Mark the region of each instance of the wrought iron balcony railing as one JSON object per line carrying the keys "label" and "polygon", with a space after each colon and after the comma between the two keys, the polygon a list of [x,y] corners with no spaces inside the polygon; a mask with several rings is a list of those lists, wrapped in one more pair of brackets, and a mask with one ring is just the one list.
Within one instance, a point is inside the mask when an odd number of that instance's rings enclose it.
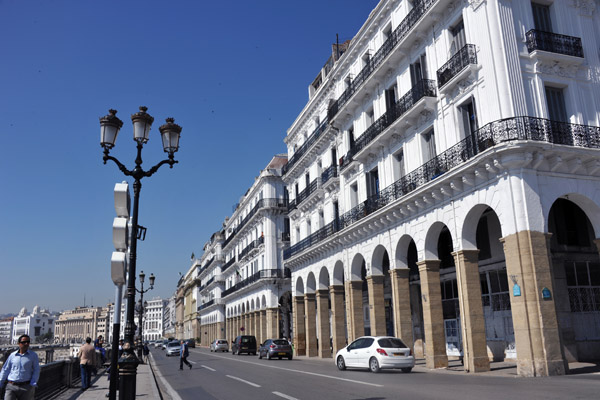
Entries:
{"label": "wrought iron balcony railing", "polygon": [[540,50],[560,54],[583,58],[584,56],[581,38],[564,35],[532,29],[526,33],[526,40],[528,52],[531,53],[536,50]]}
{"label": "wrought iron balcony railing", "polygon": [[258,247],[262,244],[264,243],[264,237],[261,236],[261,237],[253,241],[240,252],[238,257],[240,260],[244,257],[252,250]]}
{"label": "wrought iron balcony railing", "polygon": [[321,183],[324,184],[330,179],[338,176],[337,171],[337,165],[333,164],[321,173]]}
{"label": "wrought iron balcony railing", "polygon": [[198,275],[202,274],[202,273],[208,269],[210,265],[214,262],[215,258],[216,257],[212,257],[204,266],[200,268]]}
{"label": "wrought iron balcony railing", "polygon": [[385,58],[389,55],[399,42],[401,42],[408,33],[417,23],[421,18],[438,0],[423,0],[415,4],[413,8],[390,35],[387,39],[363,68],[350,83],[346,89],[342,94],[331,106],[328,111],[328,120],[331,121],[339,111],[377,68],[384,62]]}
{"label": "wrought iron balcony railing", "polygon": [[289,159],[287,163],[282,168],[282,173],[285,175],[288,171],[308,150],[318,139],[326,130],[328,125],[328,121],[324,119],[308,138],[305,143],[296,150],[293,155]]}
{"label": "wrought iron balcony railing", "polygon": [[437,72],[438,87],[441,88],[461,71],[471,64],[477,64],[476,46],[472,44],[467,44],[451,57],[449,61],[444,64]]}
{"label": "wrought iron balcony railing", "polygon": [[384,189],[376,195],[372,196],[311,235],[295,244],[284,251],[284,259],[288,259],[294,255],[330,237],[337,232],[342,230],[420,187],[437,178],[453,168],[466,162],[481,152],[503,142],[525,140],[536,141],[569,146],[600,149],[600,127],[566,123],[539,118],[526,116],[509,118],[492,122],[482,127],[466,138]]}
{"label": "wrought iron balcony railing", "polygon": [[204,309],[214,304],[214,299],[213,299],[206,302],[197,307],[197,311],[203,310]]}
{"label": "wrought iron balcony railing", "polygon": [[221,267],[221,271],[222,273],[224,272],[232,265],[236,262],[236,258],[234,254],[234,257],[233,257]]}
{"label": "wrought iron balcony railing", "polygon": [[409,110],[420,100],[424,97],[436,97],[435,81],[429,80],[420,80],[415,86],[399,99],[395,105],[373,123],[358,139],[350,149],[345,156],[340,159],[340,169],[346,168],[352,161],[355,155],[364,148],[388,127]]}
{"label": "wrought iron balcony railing", "polygon": [[257,272],[251,276],[229,288],[222,292],[222,298],[223,298],[234,292],[243,288],[261,279],[280,279],[291,278],[291,272],[287,267],[283,270],[279,269],[271,269],[261,270]]}
{"label": "wrought iron balcony railing", "polygon": [[224,241],[223,247],[225,247],[245,225],[261,208],[288,208],[288,202],[286,199],[268,198],[262,198],[257,203],[235,228],[233,230],[229,237]]}

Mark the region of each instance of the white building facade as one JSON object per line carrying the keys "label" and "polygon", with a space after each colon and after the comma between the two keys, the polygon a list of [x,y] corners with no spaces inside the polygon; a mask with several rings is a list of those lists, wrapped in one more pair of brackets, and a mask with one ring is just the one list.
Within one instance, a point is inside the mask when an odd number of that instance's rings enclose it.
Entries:
{"label": "white building facade", "polygon": [[13,325],[14,317],[9,317],[1,320],[0,321],[0,344],[11,344]]}
{"label": "white building facade", "polygon": [[284,246],[289,245],[289,228],[287,218],[287,193],[281,177],[282,168],[287,162],[286,155],[276,155],[262,171],[237,205],[231,217],[226,219],[221,230],[215,233],[205,246],[203,255],[194,265],[196,273],[195,284],[197,292],[198,327],[202,345],[207,345],[215,339],[224,338],[231,340],[242,334],[255,335],[259,342],[268,338],[291,336],[291,305],[290,274],[284,269],[282,255]]}
{"label": "white building facade", "polygon": [[163,324],[165,308],[167,301],[157,297],[148,301],[147,307],[145,307],[143,335],[144,341],[153,341],[163,339],[164,335],[163,328]]}
{"label": "white building facade", "polygon": [[14,317],[12,331],[11,343],[16,344],[19,337],[24,334],[29,335],[33,342],[38,337],[50,333],[54,333],[54,326],[57,315],[36,305],[30,315],[25,307],[21,309],[17,317]]}
{"label": "white building facade", "polygon": [[283,177],[290,194],[291,247],[284,252],[284,266],[291,269],[295,351],[300,355],[327,357],[362,334],[400,336],[430,368],[447,367],[448,357],[464,354],[466,372],[489,371],[490,360],[515,359],[521,376],[564,375],[570,361],[600,358],[600,262],[597,245],[600,237],[600,68],[599,56],[600,20],[597,1],[423,0],[381,0],[352,41],[337,49],[309,89],[310,99],[285,137],[289,158]]}

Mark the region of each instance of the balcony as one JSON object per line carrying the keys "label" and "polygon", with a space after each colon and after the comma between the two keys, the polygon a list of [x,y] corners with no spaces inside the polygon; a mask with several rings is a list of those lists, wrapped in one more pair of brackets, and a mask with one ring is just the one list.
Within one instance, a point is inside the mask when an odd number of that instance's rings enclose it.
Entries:
{"label": "balcony", "polygon": [[436,98],[435,81],[429,80],[421,80],[401,98],[397,102],[394,106],[374,122],[356,141],[345,156],[340,159],[340,170],[347,168],[354,160],[359,158],[362,150],[364,149],[385,130],[402,117],[404,119],[409,119],[411,115],[421,110],[421,107],[417,107],[413,110],[414,106],[418,105],[421,100],[426,99],[423,103],[423,108],[431,108],[433,104],[432,100],[428,103],[426,98]]}
{"label": "balcony", "polygon": [[303,156],[309,152],[313,146],[328,128],[328,121],[324,119],[319,125],[307,139],[294,153],[288,160],[287,164],[282,167],[282,171],[283,175],[287,174],[292,168]]}
{"label": "balcony", "polygon": [[236,262],[236,258],[235,256],[232,258],[221,267],[221,272],[223,273],[232,265]]}
{"label": "balcony", "polygon": [[323,185],[328,182],[331,178],[335,178],[339,175],[338,174],[337,168],[335,164],[333,164],[321,173],[321,181]]}
{"label": "balcony", "polygon": [[577,147],[600,149],[600,127],[566,123],[533,117],[524,116],[509,118],[492,122],[482,127],[471,135],[387,187],[377,194],[369,198],[327,225],[284,251],[284,261],[352,225],[380,209],[410,193],[416,189],[438,178],[450,170],[467,162],[481,152],[504,142],[525,140]]}
{"label": "balcony", "polygon": [[246,255],[250,254],[252,250],[256,249],[261,245],[264,243],[264,237],[261,236],[261,237],[253,241],[240,252],[238,258],[239,260],[243,259]]}
{"label": "balcony", "polygon": [[[363,86],[370,78],[388,58],[399,43],[406,42],[407,37],[411,31],[419,22],[438,2],[445,3],[438,0],[423,0],[418,3],[413,8],[400,23],[378,50],[351,82],[342,94],[330,107],[328,111],[328,120],[331,122],[340,111],[349,101]],[[375,85],[379,82],[373,82]]]}
{"label": "balcony", "polygon": [[581,38],[564,35],[532,29],[526,33],[526,37],[527,49],[530,54],[536,51],[542,51],[569,56],[582,58],[584,57]]}
{"label": "balcony", "polygon": [[222,298],[226,297],[226,296],[252,284],[262,279],[282,279],[291,278],[291,271],[286,267],[285,270],[277,269],[272,269],[262,270],[257,272],[251,276],[242,281],[237,283],[233,286],[226,290],[222,294]]}
{"label": "balcony", "polygon": [[223,248],[227,246],[235,236],[236,234],[240,232],[243,228],[261,208],[269,208],[288,209],[288,202],[286,199],[268,198],[263,198],[265,199],[260,199],[257,203],[237,226],[233,230],[228,238],[224,241]]}
{"label": "balcony", "polygon": [[209,307],[214,304],[215,300],[213,299],[206,302],[197,307],[197,311],[200,311]]}
{"label": "balcony", "polygon": [[438,87],[441,93],[448,91],[455,83],[460,81],[477,69],[477,61],[476,46],[471,44],[467,44],[454,55],[437,71]]}

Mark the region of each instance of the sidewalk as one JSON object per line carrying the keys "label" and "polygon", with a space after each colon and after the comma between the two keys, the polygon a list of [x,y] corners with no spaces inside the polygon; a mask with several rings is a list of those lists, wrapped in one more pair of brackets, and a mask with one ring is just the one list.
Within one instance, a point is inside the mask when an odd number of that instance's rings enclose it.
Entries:
{"label": "sidewalk", "polygon": [[[109,392],[109,386],[108,375],[104,371],[96,376],[92,377],[92,386],[84,392],[79,388],[71,388],[57,396],[56,399],[61,400],[72,400],[76,399],[81,400],[107,400],[106,396]],[[136,398],[143,397],[147,399],[161,399],[155,380],[153,373],[149,364],[140,364],[137,369],[136,384]],[[118,400],[118,391],[117,398]]]}

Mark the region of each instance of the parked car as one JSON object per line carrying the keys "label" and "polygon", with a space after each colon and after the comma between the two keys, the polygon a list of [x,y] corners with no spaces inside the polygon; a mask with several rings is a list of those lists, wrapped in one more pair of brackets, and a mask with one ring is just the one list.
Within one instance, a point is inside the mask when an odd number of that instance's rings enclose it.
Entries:
{"label": "parked car", "polygon": [[274,356],[281,360],[283,357],[287,357],[291,361],[293,357],[292,351],[292,347],[286,339],[268,339],[259,347],[258,352],[259,358],[266,357],[270,361]]}
{"label": "parked car", "polygon": [[163,341],[162,340],[158,340],[154,342],[154,347],[157,348],[161,348],[162,346]]}
{"label": "parked car", "polygon": [[337,352],[334,360],[339,370],[344,370],[348,367],[368,368],[376,374],[381,369],[396,368],[400,369],[407,374],[414,368],[415,360],[411,349],[404,344],[401,339],[393,337],[381,337],[365,336],[357,339],[347,346]]}
{"label": "parked car", "polygon": [[194,345],[196,344],[195,339],[187,339],[186,342],[189,348],[193,348],[197,347]]}
{"label": "parked car", "polygon": [[219,351],[228,352],[229,350],[229,345],[226,339],[218,339],[213,341],[210,345],[210,352],[214,351],[215,352]]}
{"label": "parked car", "polygon": [[236,337],[234,341],[231,346],[232,354],[238,354],[244,353],[256,355],[257,353],[257,344],[255,336],[245,335]]}
{"label": "parked car", "polygon": [[169,342],[169,340],[166,340],[166,339],[162,341],[161,347],[164,351],[165,349],[166,351],[167,345]]}
{"label": "parked car", "polygon": [[181,347],[180,343],[177,341],[172,341],[167,344],[166,351],[166,356],[178,356],[180,355]]}

